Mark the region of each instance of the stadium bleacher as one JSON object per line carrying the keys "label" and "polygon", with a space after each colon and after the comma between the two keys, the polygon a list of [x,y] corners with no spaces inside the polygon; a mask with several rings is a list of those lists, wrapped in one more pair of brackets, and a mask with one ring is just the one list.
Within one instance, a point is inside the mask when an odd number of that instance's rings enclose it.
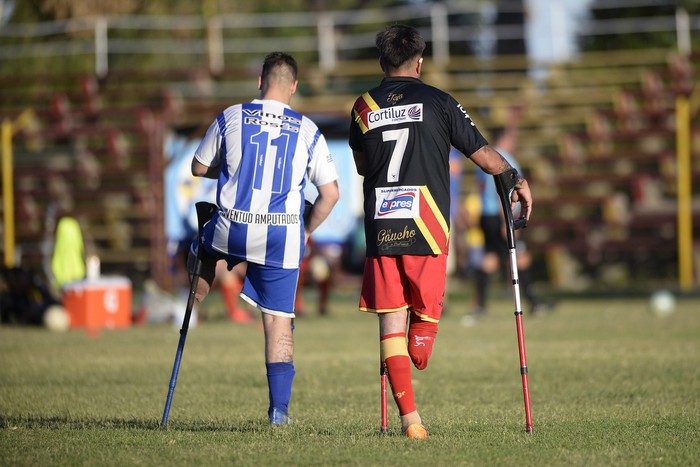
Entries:
{"label": "stadium bleacher", "polygon": [[[527,233],[529,244],[544,266],[543,274],[555,285],[563,286],[571,281],[561,271],[576,270],[598,271],[604,262],[627,264],[630,277],[651,276],[658,270],[656,256],[673,265],[677,251],[674,227],[675,100],[680,89],[687,89],[692,66],[700,61],[696,54],[687,62],[668,50],[653,49],[640,52],[584,53],[572,63],[550,65],[545,79],[531,77],[528,60],[522,55],[485,60],[471,57],[454,58],[445,67],[426,61],[425,82],[444,88],[471,109],[478,124],[485,129],[500,122],[510,105],[522,106],[520,162],[531,180],[536,200],[535,214]],[[214,76],[204,68],[166,70],[118,69],[100,79],[89,73],[57,75],[0,75],[3,116],[14,118],[27,108],[34,111],[40,129],[15,135],[16,238],[24,263],[40,266],[41,242],[47,237],[43,220],[51,205],[78,217],[106,272],[131,276],[136,281],[153,276],[160,284],[168,284],[162,219],[163,175],[162,134],[167,129],[189,128],[192,135],[201,135],[213,117],[227,105],[256,97],[255,80],[257,70],[230,66]],[[381,79],[376,60],[341,61],[331,70],[312,64],[302,64],[300,91],[294,101],[294,107],[305,113],[324,115],[330,121],[345,121],[356,95]],[[693,180],[700,180],[700,127],[698,90],[691,95]],[[700,224],[700,206],[694,206],[694,225]],[[566,268],[559,265],[564,260],[577,263]],[[700,241],[700,229],[695,228],[695,242]]]}

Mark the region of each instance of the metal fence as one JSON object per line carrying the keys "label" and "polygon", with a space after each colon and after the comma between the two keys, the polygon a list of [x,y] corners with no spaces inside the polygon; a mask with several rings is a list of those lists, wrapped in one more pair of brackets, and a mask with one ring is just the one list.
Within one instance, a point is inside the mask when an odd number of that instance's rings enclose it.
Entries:
{"label": "metal fence", "polygon": [[[90,17],[31,24],[4,24],[0,29],[0,74],[16,71],[16,61],[40,58],[61,60],[90,57],[96,76],[105,77],[113,67],[130,66],[143,57],[160,58],[162,66],[189,63],[208,67],[213,74],[221,73],[225,68],[242,68],[254,56],[283,47],[286,51],[303,55],[305,61],[314,61],[321,70],[333,70],[339,61],[366,58],[373,47],[375,32],[388,23],[404,22],[416,25],[426,38],[431,58],[436,66],[446,66],[455,55],[484,55],[484,43],[507,40],[526,41],[528,35],[524,24],[502,25],[493,23],[494,11],[526,16],[521,3],[448,2],[444,3],[422,3],[390,8],[365,10],[266,14],[227,14],[209,17],[197,16],[136,16]],[[655,32],[670,35],[682,52],[690,52],[693,34],[700,30],[700,16],[692,16],[679,6],[673,15],[593,21],[589,16],[577,22],[564,23],[556,14],[557,8],[552,10],[552,43],[563,41],[563,36],[578,38]],[[628,8],[666,4],[657,0],[619,1],[596,4],[596,8]],[[537,1],[530,0],[527,7],[535,9]],[[575,31],[564,30],[576,27]]]}

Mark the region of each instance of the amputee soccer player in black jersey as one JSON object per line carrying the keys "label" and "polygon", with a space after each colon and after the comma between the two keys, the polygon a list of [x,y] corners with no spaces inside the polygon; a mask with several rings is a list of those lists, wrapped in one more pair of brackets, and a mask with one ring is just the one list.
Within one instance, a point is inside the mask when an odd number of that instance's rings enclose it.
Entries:
{"label": "amputee soccer player in black jersey", "polygon": [[[376,45],[380,54],[380,65],[385,75],[380,85],[359,97],[353,106],[349,140],[359,174],[364,176],[364,218],[367,254],[359,310],[378,314],[380,326],[380,352],[400,415],[403,433],[412,438],[423,438],[429,436],[414,403],[410,362],[420,371],[427,366],[437,332],[445,290],[449,229],[449,153],[452,145],[488,174],[499,174],[511,169],[510,164],[487,143],[462,105],[448,94],[420,81],[425,43],[416,28],[403,25],[393,25],[376,35]],[[532,205],[531,191],[525,179],[519,177],[512,196],[512,207],[520,201],[522,216],[529,219]]]}

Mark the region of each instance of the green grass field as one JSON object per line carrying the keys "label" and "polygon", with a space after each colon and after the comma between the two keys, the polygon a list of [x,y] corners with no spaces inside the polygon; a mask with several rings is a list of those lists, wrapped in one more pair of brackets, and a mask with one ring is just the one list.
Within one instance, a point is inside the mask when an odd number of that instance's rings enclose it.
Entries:
{"label": "green grass field", "polygon": [[506,294],[495,298],[491,314],[471,328],[459,324],[468,305],[465,297],[451,296],[429,368],[422,372],[414,371],[416,401],[432,435],[427,441],[401,438],[395,405],[390,398],[390,435],[380,436],[377,318],[356,312],[357,292],[337,292],[330,317],[322,318],[312,313],[296,322],[296,377],[290,413],[295,424],[272,428],[266,421],[267,397],[262,334],[255,325],[238,325],[220,320],[202,321],[189,333],[167,431],[159,426],[178,339],[174,326],[154,325],[102,332],[96,337],[77,329],[62,334],[34,328],[0,327],[0,465],[425,465],[699,465],[700,448],[697,442],[700,408],[700,299],[680,299],[673,315],[661,320],[648,312],[646,299],[563,299],[554,313],[544,317],[524,317],[534,429],[532,434],[524,433],[524,412],[512,302]]}

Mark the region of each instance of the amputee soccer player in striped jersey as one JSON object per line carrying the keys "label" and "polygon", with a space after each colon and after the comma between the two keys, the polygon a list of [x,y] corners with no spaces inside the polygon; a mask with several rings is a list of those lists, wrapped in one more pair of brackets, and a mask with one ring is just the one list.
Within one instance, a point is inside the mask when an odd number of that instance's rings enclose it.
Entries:
{"label": "amputee soccer player in striped jersey", "polygon": [[[271,424],[278,425],[289,423],[288,409],[295,372],[293,358],[294,345],[293,336],[294,300],[303,251],[310,234],[326,219],[339,198],[338,174],[324,136],[309,118],[293,110],[289,105],[296,90],[298,68],[295,59],[286,53],[274,52],[266,56],[259,79],[260,98],[248,103],[233,105],[224,110],[211,125],[195,153],[192,163],[192,175],[218,179],[216,202],[219,209],[203,229],[202,242],[204,247],[201,276],[195,297],[199,302],[208,294],[215,275],[215,265],[218,260],[226,260],[230,269],[238,263],[248,262],[241,297],[261,310],[265,339],[265,356],[270,400],[268,415]],[[305,204],[304,196],[305,176],[317,187],[319,193],[306,223],[303,216]],[[189,263],[194,265],[197,243],[193,242]]]}
{"label": "amputee soccer player in striped jersey", "polygon": [[[420,82],[425,42],[415,27],[393,25],[376,35],[376,43],[385,76],[380,85],[359,97],[353,105],[349,141],[359,174],[365,177],[363,182],[367,257],[360,300],[360,310],[378,314],[380,325],[380,352],[400,415],[403,433],[412,438],[424,438],[429,436],[415,405],[410,363],[420,370],[427,366],[438,329],[446,283],[446,258],[448,253],[450,196],[449,187],[449,154],[452,145],[486,172],[493,175],[501,174],[512,167],[505,159],[488,145],[463,106],[449,94]],[[513,206],[520,201],[522,216],[530,218],[532,199],[528,183],[519,176],[512,197]]]}

